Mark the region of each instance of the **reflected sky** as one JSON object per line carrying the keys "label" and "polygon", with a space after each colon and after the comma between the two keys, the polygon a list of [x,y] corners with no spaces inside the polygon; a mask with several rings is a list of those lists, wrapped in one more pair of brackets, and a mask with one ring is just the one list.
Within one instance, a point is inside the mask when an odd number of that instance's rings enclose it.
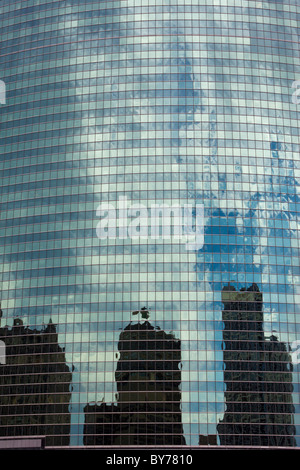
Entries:
{"label": "reflected sky", "polygon": [[[263,293],[266,332],[276,331],[280,340],[289,343],[297,339],[297,332],[293,327],[299,307],[299,260],[297,211],[299,166],[299,111],[292,101],[292,84],[299,76],[299,39],[291,1],[288,9],[268,10],[233,6],[226,1],[219,5],[191,5],[182,0],[146,6],[141,0],[129,0],[104,6],[89,2],[68,1],[49,18],[36,10],[28,13],[28,32],[35,31],[23,52],[17,39],[9,42],[12,74],[23,64],[22,87],[10,77],[7,112],[21,128],[18,137],[9,119],[5,124],[3,137],[7,149],[21,160],[5,161],[3,200],[5,212],[1,221],[13,246],[4,256],[4,283],[2,307],[8,316],[22,316],[31,324],[41,325],[51,317],[56,324],[70,364],[74,364],[72,404],[74,444],[80,443],[83,424],[82,409],[90,401],[114,402],[116,390],[114,373],[118,357],[116,347],[120,331],[131,320],[131,312],[145,305],[151,310],[151,321],[166,331],[174,331],[182,342],[182,412],[186,443],[198,445],[199,435],[216,434],[216,426],[224,411],[221,288],[230,282],[239,289],[255,282]],[[186,252],[185,245],[173,240],[164,241],[100,240],[96,237],[96,208],[101,201],[116,203],[120,195],[127,195],[131,201],[149,205],[154,202],[203,203],[205,208],[205,244],[198,252]],[[57,21],[57,31],[50,35],[44,27]],[[37,78],[37,84],[31,87],[31,78]]]}

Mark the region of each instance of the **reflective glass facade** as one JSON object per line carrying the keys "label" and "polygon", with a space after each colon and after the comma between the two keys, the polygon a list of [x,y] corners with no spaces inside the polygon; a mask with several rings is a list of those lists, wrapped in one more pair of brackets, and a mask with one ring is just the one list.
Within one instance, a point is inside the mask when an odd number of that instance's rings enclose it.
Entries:
{"label": "reflective glass facade", "polygon": [[[275,446],[296,447],[300,445],[299,347],[300,343],[299,186],[299,115],[300,107],[299,0],[276,1],[194,0],[27,0],[0,0],[0,25],[1,201],[0,222],[1,266],[0,433],[2,437],[46,436],[45,446],[131,445],[218,446]],[[175,212],[189,207],[190,219],[178,218]],[[155,218],[148,211],[167,209]]]}

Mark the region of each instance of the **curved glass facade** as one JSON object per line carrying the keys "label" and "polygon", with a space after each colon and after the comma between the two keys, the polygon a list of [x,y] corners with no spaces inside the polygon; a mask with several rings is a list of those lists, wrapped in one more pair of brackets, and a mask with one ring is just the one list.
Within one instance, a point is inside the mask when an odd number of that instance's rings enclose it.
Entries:
{"label": "curved glass facade", "polygon": [[219,446],[275,446],[296,447],[300,445],[299,353],[300,337],[299,194],[299,114],[300,108],[299,1],[171,0],[52,0],[1,0],[0,106],[1,118],[1,226],[0,429],[0,437],[46,436],[46,446],[130,445]]}

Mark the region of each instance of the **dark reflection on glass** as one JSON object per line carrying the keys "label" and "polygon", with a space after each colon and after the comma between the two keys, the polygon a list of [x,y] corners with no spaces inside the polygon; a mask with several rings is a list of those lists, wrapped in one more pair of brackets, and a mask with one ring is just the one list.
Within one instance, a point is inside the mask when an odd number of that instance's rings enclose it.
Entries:
{"label": "dark reflection on glass", "polygon": [[292,382],[292,367],[291,358],[284,343],[278,341],[275,336],[265,337],[263,329],[263,296],[256,284],[237,292],[230,284],[222,290],[224,333],[224,361],[225,367],[224,378],[226,386],[225,398],[226,402],[226,409],[223,420],[217,426],[221,445],[252,446],[295,446],[295,428],[293,424],[293,418],[294,408],[292,400],[293,387]]}
{"label": "dark reflection on glass", "polygon": [[59,346],[56,326],[51,322],[42,330],[31,329],[24,326],[22,320],[16,318],[12,327],[0,327],[0,339],[5,345],[5,363],[0,364],[0,436],[46,436],[45,442],[46,446],[60,446],[69,444],[70,422],[69,404],[71,396],[70,387],[72,375],[66,363],[64,349]]}
{"label": "dark reflection on glass", "polygon": [[212,445],[217,445],[217,435],[200,435],[199,438],[199,445],[205,445],[203,446]]}
{"label": "dark reflection on glass", "polygon": [[[181,395],[180,389],[181,379],[180,363],[181,359],[181,342],[172,335],[152,326],[150,322],[146,321],[128,324],[120,335],[118,346],[120,354],[115,375],[118,393],[118,403],[110,405],[104,403],[100,405],[89,404],[85,408],[85,418],[84,445],[184,445],[183,429],[181,419],[181,409],[180,405]],[[148,317],[142,313],[143,319]]]}

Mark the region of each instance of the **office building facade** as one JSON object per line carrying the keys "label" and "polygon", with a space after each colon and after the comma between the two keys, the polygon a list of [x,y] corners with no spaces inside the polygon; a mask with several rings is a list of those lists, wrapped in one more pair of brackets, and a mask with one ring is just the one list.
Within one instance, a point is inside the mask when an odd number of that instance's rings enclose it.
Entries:
{"label": "office building facade", "polygon": [[[299,356],[299,231],[298,214],[300,75],[299,38],[300,1],[172,0],[27,0],[0,0],[0,101],[1,123],[0,152],[1,184],[0,240],[1,248],[1,349],[0,436],[6,439],[32,435],[46,437],[45,446],[84,446],[118,442],[122,445],[227,446],[300,446]],[[35,380],[28,381],[24,371],[34,370]],[[43,380],[52,383],[45,398]],[[28,397],[17,398],[24,389]]]}

